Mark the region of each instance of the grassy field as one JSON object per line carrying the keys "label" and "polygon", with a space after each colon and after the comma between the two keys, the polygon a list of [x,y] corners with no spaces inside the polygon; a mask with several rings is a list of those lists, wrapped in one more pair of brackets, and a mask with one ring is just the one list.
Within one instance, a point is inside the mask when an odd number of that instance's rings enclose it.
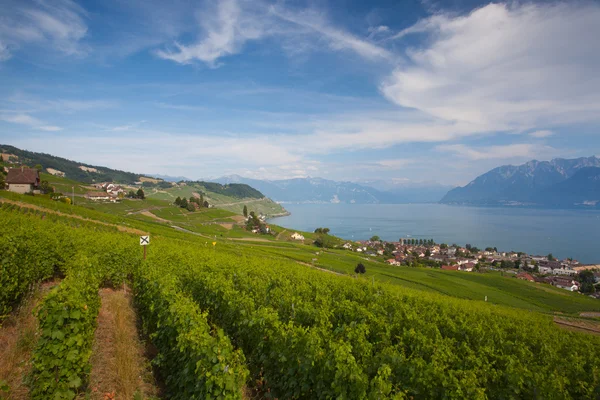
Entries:
{"label": "grassy field", "polygon": [[60,177],[45,173],[41,173],[39,178],[43,181],[46,180],[50,185],[54,187],[56,192],[59,192],[70,196],[73,192],[77,195],[83,195],[91,191],[97,190],[92,187],[70,179]]}
{"label": "grassy field", "polygon": [[[414,289],[481,302],[487,297],[488,304],[504,305],[521,309],[545,313],[559,312],[574,315],[583,311],[600,311],[600,301],[575,293],[545,285],[519,280],[508,274],[504,276],[497,272],[473,273],[424,268],[390,266],[382,262],[381,258],[370,258],[362,254],[339,249],[320,249],[311,244],[316,234],[303,232],[307,243],[292,241],[289,236],[295,231],[272,225],[275,235],[260,235],[252,234],[236,223],[236,214],[226,210],[213,208],[192,212],[171,205],[163,200],[152,198],[145,200],[126,200],[119,204],[81,203],[73,207],[52,201],[41,196],[24,196],[0,191],[0,196],[36,205],[69,214],[80,215],[88,219],[97,220],[139,229],[154,235],[175,237],[205,245],[212,240],[218,240],[220,251],[230,251],[238,255],[257,254],[270,258],[288,259],[345,274],[354,275],[354,268],[360,262],[366,266],[365,278]],[[201,235],[197,236],[176,231],[171,224]],[[148,210],[152,215],[141,214],[141,210]],[[282,233],[277,240],[277,233]],[[337,243],[345,242],[339,239]]]}

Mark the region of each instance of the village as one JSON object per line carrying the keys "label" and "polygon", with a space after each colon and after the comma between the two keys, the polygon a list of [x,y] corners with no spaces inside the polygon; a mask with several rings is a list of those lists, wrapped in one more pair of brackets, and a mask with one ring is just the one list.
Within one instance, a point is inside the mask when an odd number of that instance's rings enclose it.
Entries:
{"label": "village", "polygon": [[600,284],[600,265],[593,264],[587,265],[572,259],[557,260],[551,253],[545,256],[537,255],[531,255],[521,252],[503,252],[491,247],[481,250],[468,244],[463,247],[458,245],[437,244],[431,239],[427,240],[419,239],[401,239],[397,242],[388,242],[380,240],[376,236],[368,240],[345,243],[342,248],[361,253],[368,257],[379,258],[393,266],[418,266],[436,268],[451,271],[460,271],[468,273],[490,271],[502,271],[502,273],[511,274],[520,279],[532,282],[548,284],[570,291],[582,291],[580,276],[583,271],[587,271],[593,276],[592,291],[586,290],[590,295],[600,298],[599,293],[594,293],[593,285]]}

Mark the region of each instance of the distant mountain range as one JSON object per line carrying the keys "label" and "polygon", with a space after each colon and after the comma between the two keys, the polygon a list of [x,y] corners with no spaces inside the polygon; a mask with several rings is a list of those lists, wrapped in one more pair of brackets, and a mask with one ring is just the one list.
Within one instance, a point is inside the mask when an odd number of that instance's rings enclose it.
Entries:
{"label": "distant mountain range", "polygon": [[280,180],[260,180],[242,177],[238,175],[231,175],[212,180],[221,184],[244,183],[257,189],[270,198],[281,203],[342,203],[373,204],[388,203],[386,204],[420,202],[437,202],[450,188],[436,184],[423,184],[419,185],[381,181],[370,181],[368,185],[379,186],[381,190],[370,186],[349,182],[340,182],[319,178],[299,178]]}
{"label": "distant mountain range", "polygon": [[531,161],[519,166],[502,166],[494,169],[480,176],[465,186],[452,189],[442,198],[441,202],[449,204],[484,205],[525,205],[549,207],[574,208],[581,207],[600,208],[600,159],[593,157],[570,159],[554,159],[550,161]]}

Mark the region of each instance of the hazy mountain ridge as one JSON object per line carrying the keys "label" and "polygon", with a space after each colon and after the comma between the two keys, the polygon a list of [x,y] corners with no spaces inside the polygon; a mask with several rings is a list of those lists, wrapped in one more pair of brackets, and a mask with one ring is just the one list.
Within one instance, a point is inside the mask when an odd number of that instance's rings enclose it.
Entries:
{"label": "hazy mountain ridge", "polygon": [[496,205],[517,204],[556,207],[575,207],[596,204],[600,199],[600,187],[594,186],[595,178],[600,172],[600,159],[593,156],[574,159],[554,159],[550,161],[540,161],[534,160],[518,166],[509,165],[498,167],[476,178],[464,187],[459,187],[451,190],[442,198],[441,203],[448,203],[474,205]]}
{"label": "hazy mountain ridge", "polygon": [[238,175],[231,175],[212,180],[222,184],[233,183],[245,183],[257,189],[275,201],[282,203],[328,203],[385,204],[420,202],[437,202],[449,188],[435,184],[417,185],[405,184],[397,185],[386,183],[387,181],[370,181],[387,190],[383,190],[354,182],[341,182],[319,178],[297,178],[278,180],[261,180],[242,177]]}

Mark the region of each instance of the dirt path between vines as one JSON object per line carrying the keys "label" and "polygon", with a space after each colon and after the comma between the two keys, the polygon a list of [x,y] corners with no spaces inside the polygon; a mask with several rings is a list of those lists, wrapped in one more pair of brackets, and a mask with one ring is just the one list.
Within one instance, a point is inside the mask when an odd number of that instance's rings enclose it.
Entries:
{"label": "dirt path between vines", "polygon": [[98,326],[96,330],[91,361],[92,366],[90,379],[91,399],[97,400],[118,399],[133,399],[139,396],[144,399],[156,397],[159,393],[158,387],[155,383],[149,361],[145,356],[145,347],[139,337],[136,325],[136,315],[133,307],[131,295],[127,289],[113,289],[105,288],[100,290],[101,306],[98,317]]}
{"label": "dirt path between vines", "polygon": [[38,320],[32,312],[50,289],[58,284],[58,281],[50,281],[42,284],[28,297],[24,299],[19,308],[5,320],[0,330],[0,382],[4,381],[9,386],[10,390],[8,394],[0,391],[0,398],[10,400],[29,399],[29,389],[22,380],[31,372],[30,358],[37,341]]}
{"label": "dirt path between vines", "polygon": [[81,216],[72,214],[68,214],[58,211],[35,205],[23,202],[15,201],[7,199],[0,198],[0,203],[8,203],[17,205],[21,207],[29,208],[65,217],[77,219],[102,225],[116,227],[119,231],[124,232],[137,234],[141,235],[145,235],[148,233],[132,228],[124,227],[120,225],[108,223],[96,220],[85,218]]}
{"label": "dirt path between vines", "polygon": [[600,324],[594,321],[590,321],[571,319],[559,317],[554,317],[554,322],[558,325],[566,329],[588,333],[598,335],[600,335]]}

